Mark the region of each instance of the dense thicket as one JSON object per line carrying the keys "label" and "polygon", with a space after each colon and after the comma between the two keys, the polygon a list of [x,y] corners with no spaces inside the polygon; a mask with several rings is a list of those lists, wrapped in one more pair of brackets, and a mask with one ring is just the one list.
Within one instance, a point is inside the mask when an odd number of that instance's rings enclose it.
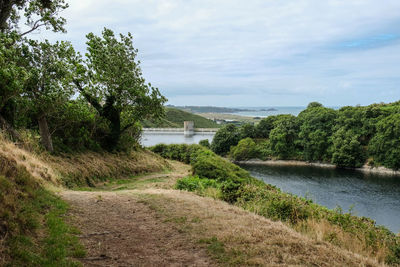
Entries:
{"label": "dense thicket", "polygon": [[[145,119],[156,119],[162,117],[164,113],[163,105],[166,101],[159,91],[143,78],[137,55],[137,51],[133,46],[131,33],[116,36],[112,30],[105,29],[99,37],[90,32],[87,36],[87,51],[83,57],[67,42],[50,43],[47,39],[41,42],[28,39],[28,34],[41,27],[55,31],[64,32],[65,19],[59,16],[59,12],[68,7],[63,0],[28,0],[26,1],[0,1],[0,127],[8,133],[14,140],[22,141],[23,138],[16,129],[28,129],[28,136],[35,138],[39,135],[43,147],[50,152],[57,150],[105,149],[109,151],[129,149],[137,143],[140,135],[141,121]],[[30,28],[23,33],[18,26],[23,20]]]}
{"label": "dense thicket", "polygon": [[[310,161],[329,162],[341,167],[360,167],[367,163],[373,166],[383,166],[394,169],[400,169],[400,102],[385,104],[375,104],[368,106],[344,107],[338,110],[324,107],[320,103],[313,102],[296,117],[291,115],[280,115],[268,117],[262,120],[256,125],[246,125],[239,127],[232,125],[226,126],[218,131],[211,146],[212,150],[218,154],[224,155],[229,154],[235,160],[244,160],[252,158],[269,159],[292,159]],[[247,139],[251,138],[253,142]]]}

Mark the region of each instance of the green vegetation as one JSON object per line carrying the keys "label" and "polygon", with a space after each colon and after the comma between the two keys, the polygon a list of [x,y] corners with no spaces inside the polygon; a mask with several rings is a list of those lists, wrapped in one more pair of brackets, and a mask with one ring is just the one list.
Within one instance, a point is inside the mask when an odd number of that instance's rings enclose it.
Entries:
{"label": "green vegetation", "polygon": [[[211,149],[216,153],[222,155],[228,155],[234,160],[244,160],[253,158],[266,159],[290,159],[331,163],[341,167],[361,167],[367,163],[373,166],[382,166],[396,170],[400,168],[400,115],[400,102],[388,104],[375,104],[363,107],[344,107],[338,110],[324,107],[320,103],[313,102],[296,117],[291,115],[283,115],[271,116],[263,119],[255,126],[248,124],[238,127],[233,125],[225,126],[218,131],[211,145]],[[249,141],[239,142],[239,141],[250,137],[254,142]]]}
{"label": "green vegetation", "polygon": [[144,120],[142,123],[143,127],[152,128],[184,128],[184,121],[193,121],[196,128],[219,128],[219,125],[213,121],[192,113],[174,108],[166,107],[165,110],[165,117],[158,120]]}
{"label": "green vegetation", "polygon": [[[209,196],[216,197],[268,218],[285,222],[298,231],[311,235],[315,235],[315,226],[319,224],[324,240],[341,247],[366,255],[383,255],[382,260],[389,264],[400,264],[400,238],[381,226],[376,226],[374,221],[364,217],[356,217],[349,213],[343,213],[340,209],[330,210],[318,205],[307,199],[281,192],[278,188],[264,183],[252,177],[244,170],[220,157],[204,147],[197,145],[156,145],[150,149],[163,157],[191,164],[193,176],[181,179],[177,183],[176,188],[195,192],[201,195],[206,195],[210,192]],[[212,188],[213,190],[206,190]]]}
{"label": "green vegetation", "polygon": [[0,157],[0,220],[1,224],[0,233],[0,237],[4,242],[0,247],[5,253],[4,257],[5,262],[0,262],[1,266],[6,263],[12,266],[80,266],[71,258],[82,257],[85,255],[85,251],[80,244],[75,230],[66,224],[64,220],[68,207],[66,203],[41,187],[37,181],[22,167],[17,167],[16,163],[3,157]]}
{"label": "green vegetation", "polygon": [[[18,129],[28,129],[34,135],[39,135],[43,148],[50,152],[60,152],[66,149],[75,151],[100,148],[110,151],[126,151],[138,145],[142,120],[158,119],[164,115],[164,104],[166,99],[160,92],[143,78],[137,55],[138,51],[133,46],[133,39],[131,34],[116,36],[113,31],[105,28],[99,37],[90,32],[87,36],[87,52],[84,57],[75,51],[71,44],[67,42],[50,43],[47,39],[41,42],[29,39],[27,35],[42,26],[49,30],[64,32],[65,19],[59,16],[59,12],[68,7],[63,0],[50,1],[34,0],[32,1],[9,1],[2,6],[0,24],[0,125],[14,140],[22,141]],[[32,28],[26,32],[20,32],[18,25],[22,14]]]}

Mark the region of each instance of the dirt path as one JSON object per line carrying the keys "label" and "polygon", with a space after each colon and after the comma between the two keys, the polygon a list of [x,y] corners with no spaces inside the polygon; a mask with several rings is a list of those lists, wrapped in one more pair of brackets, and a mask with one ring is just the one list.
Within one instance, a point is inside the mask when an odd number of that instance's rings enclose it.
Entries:
{"label": "dirt path", "polygon": [[71,212],[72,223],[82,231],[81,239],[87,250],[87,257],[81,261],[87,266],[210,266],[212,262],[203,249],[198,248],[169,223],[163,222],[156,213],[134,196],[128,196],[110,192],[81,192],[67,191],[62,193],[63,198],[69,202],[73,208]]}
{"label": "dirt path", "polygon": [[140,199],[139,195],[128,195],[120,193],[119,189],[132,189],[137,190],[149,188],[170,188],[177,179],[187,175],[190,168],[184,164],[172,163],[175,170],[171,173],[159,173],[141,176],[100,187],[101,191],[90,192],[86,191],[64,191],[59,194],[72,206],[70,213],[71,223],[81,231],[81,239],[87,250],[87,256],[80,261],[86,266],[209,266],[214,264],[207,254],[204,248],[200,247],[177,229],[173,223],[167,222]]}

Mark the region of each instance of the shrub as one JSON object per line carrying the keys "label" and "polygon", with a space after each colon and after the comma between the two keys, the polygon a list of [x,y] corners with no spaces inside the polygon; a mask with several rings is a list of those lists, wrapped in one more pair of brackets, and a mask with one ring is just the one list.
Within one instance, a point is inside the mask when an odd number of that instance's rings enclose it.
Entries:
{"label": "shrub", "polygon": [[176,185],[175,188],[181,190],[185,190],[193,192],[194,191],[202,191],[210,187],[217,188],[219,187],[219,185],[215,180],[211,180],[206,178],[200,178],[197,176],[191,176],[178,180]]}
{"label": "shrub", "polygon": [[230,157],[234,160],[238,161],[250,159],[255,158],[258,156],[256,143],[250,138],[245,138],[240,141],[237,146],[231,148],[230,153]]}
{"label": "shrub", "polygon": [[199,145],[200,145],[206,148],[210,149],[211,146],[208,139],[204,139],[199,141]]}

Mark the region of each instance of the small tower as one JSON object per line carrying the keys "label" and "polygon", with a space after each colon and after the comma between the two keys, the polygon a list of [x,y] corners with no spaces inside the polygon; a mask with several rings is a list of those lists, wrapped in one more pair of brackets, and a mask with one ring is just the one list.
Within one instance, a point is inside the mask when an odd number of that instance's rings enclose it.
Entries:
{"label": "small tower", "polygon": [[184,136],[190,137],[194,135],[194,122],[192,121],[184,121]]}

